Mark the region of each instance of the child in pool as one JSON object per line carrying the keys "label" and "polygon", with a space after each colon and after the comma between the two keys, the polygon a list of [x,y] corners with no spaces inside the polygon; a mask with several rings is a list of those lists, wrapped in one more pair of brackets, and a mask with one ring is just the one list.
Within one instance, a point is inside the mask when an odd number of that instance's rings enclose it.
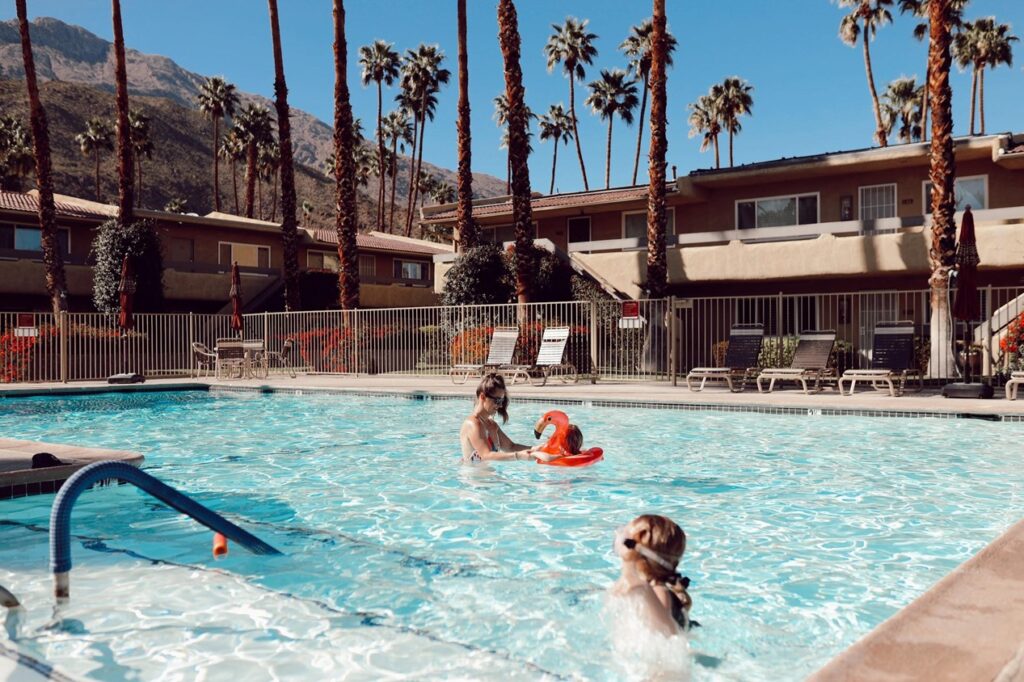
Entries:
{"label": "child in pool", "polygon": [[642,515],[616,531],[614,542],[615,553],[622,559],[622,572],[620,578],[611,588],[612,595],[633,601],[637,604],[645,624],[653,631],[669,637],[687,630],[696,623],[690,621],[689,616],[692,601],[687,591],[689,579],[678,574],[677,568],[685,550],[686,538],[684,531],[668,517],[653,515]]}

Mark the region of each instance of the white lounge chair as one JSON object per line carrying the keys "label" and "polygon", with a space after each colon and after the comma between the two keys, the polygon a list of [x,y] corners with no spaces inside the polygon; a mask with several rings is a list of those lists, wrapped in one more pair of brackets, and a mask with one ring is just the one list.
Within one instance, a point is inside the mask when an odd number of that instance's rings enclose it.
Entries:
{"label": "white lounge chair", "polygon": [[1017,398],[1018,387],[1024,383],[1024,371],[1012,371],[1010,379],[1005,386],[1006,398],[1008,400],[1016,400]]}
{"label": "white lounge chair", "polygon": [[487,370],[498,371],[503,367],[511,367],[519,334],[518,327],[495,327],[490,344],[487,357],[482,364],[458,364],[452,365],[449,371],[453,383],[465,384],[471,375],[482,376]]}
{"label": "white lounge chair", "polygon": [[[923,377],[915,357],[913,321],[899,321],[897,322],[879,322],[875,327],[870,369],[851,369],[844,372],[838,383],[839,392],[844,395],[853,395],[857,381],[869,381],[874,389],[881,391],[887,390],[892,397],[901,396],[904,392],[908,379],[917,377],[918,381],[917,391],[923,390]],[[844,393],[844,385],[849,382],[849,391]]]}
{"label": "white lounge chair", "polygon": [[576,366],[570,362],[564,362],[565,351],[570,334],[570,327],[548,327],[544,329],[536,360],[532,366],[518,367],[503,369],[502,374],[512,371],[513,382],[524,370],[527,377],[533,385],[544,386],[550,376],[556,376],[564,383],[572,382],[577,383],[579,378]]}
{"label": "white lounge chair", "polygon": [[[723,367],[699,367],[691,369],[686,378],[687,389],[696,392],[702,391],[707,380],[720,380],[725,382],[730,391],[735,392],[743,391],[747,380],[756,377],[758,370],[758,362],[764,334],[763,324],[737,324],[732,326],[724,360]],[[700,385],[695,388],[691,382],[700,378]],[[739,389],[733,384],[739,380]]]}
{"label": "white lounge chair", "polygon": [[836,338],[836,332],[832,330],[803,331],[799,336],[796,349],[790,366],[786,368],[766,368],[757,377],[758,392],[763,392],[762,380],[769,380],[768,392],[772,391],[777,380],[799,382],[804,392],[809,394],[808,381],[813,381],[813,389],[816,393],[822,390],[822,381],[834,375],[828,364]]}

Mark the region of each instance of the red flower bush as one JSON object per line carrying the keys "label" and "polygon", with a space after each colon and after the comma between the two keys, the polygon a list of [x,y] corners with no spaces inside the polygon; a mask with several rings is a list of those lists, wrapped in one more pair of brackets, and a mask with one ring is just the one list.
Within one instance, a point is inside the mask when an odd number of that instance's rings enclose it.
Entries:
{"label": "red flower bush", "polygon": [[1005,336],[1000,340],[999,344],[1001,351],[1005,354],[1019,354],[1024,346],[1024,313],[1021,313],[1018,317],[1011,321],[1007,328]]}

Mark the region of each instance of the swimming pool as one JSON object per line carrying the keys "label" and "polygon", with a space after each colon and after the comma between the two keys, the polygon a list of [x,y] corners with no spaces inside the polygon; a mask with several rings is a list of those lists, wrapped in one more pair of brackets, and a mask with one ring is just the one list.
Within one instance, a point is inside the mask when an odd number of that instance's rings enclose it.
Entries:
{"label": "swimming pool", "polygon": [[[143,451],[148,471],[193,496],[287,553],[277,558],[251,556],[237,546],[221,562],[210,559],[210,533],[128,485],[87,492],[74,508],[72,600],[54,621],[46,530],[52,495],[0,502],[0,582],[20,596],[29,609],[18,640],[22,649],[94,679],[284,679],[413,677],[622,679],[637,671],[634,662],[618,660],[608,640],[603,594],[619,570],[610,546],[614,529],[641,512],[656,511],[678,520],[690,537],[682,571],[693,579],[694,615],[704,625],[691,639],[694,679],[801,679],[911,600],[1014,522],[1022,505],[1019,425],[964,420],[816,417],[570,406],[564,409],[583,427],[587,444],[605,447],[606,460],[587,469],[567,470],[513,462],[480,467],[459,466],[455,435],[470,402],[333,395],[210,394],[189,392],[0,400],[0,433],[12,437]],[[514,401],[509,435],[525,442],[543,405]]]}

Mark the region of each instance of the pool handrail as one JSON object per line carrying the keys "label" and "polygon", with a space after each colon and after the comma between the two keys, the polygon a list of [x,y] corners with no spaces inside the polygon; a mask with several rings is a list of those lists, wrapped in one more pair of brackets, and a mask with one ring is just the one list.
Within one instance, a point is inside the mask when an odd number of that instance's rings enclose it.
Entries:
{"label": "pool handrail", "polygon": [[189,516],[208,528],[225,536],[253,553],[263,555],[279,555],[281,552],[203,505],[132,465],[117,461],[100,461],[82,468],[67,479],[58,492],[51,511],[50,526],[50,568],[54,575],[56,597],[60,602],[69,598],[69,572],[72,566],[70,546],[70,530],[71,512],[75,502],[82,492],[99,481],[116,480],[132,484],[180,512]]}

